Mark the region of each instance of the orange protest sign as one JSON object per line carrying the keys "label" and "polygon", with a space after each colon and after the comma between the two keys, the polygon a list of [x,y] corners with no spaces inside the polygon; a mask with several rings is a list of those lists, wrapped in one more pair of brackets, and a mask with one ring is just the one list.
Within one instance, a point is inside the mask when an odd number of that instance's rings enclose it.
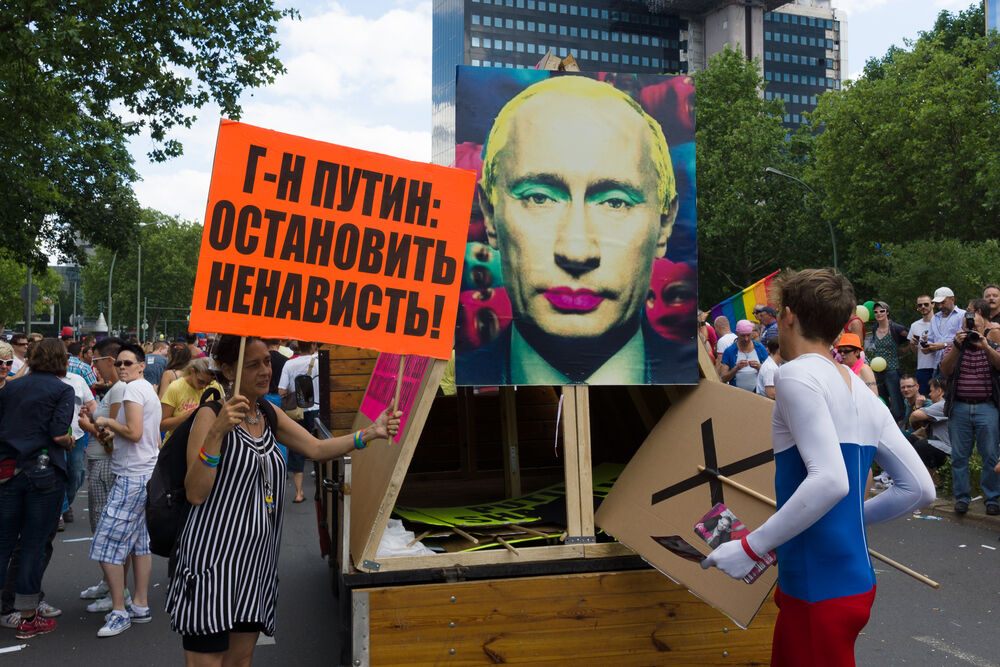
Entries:
{"label": "orange protest sign", "polygon": [[223,120],[220,124],[190,319],[190,330],[281,338],[288,337],[446,359],[451,353],[471,204],[475,185],[475,172],[419,163]]}

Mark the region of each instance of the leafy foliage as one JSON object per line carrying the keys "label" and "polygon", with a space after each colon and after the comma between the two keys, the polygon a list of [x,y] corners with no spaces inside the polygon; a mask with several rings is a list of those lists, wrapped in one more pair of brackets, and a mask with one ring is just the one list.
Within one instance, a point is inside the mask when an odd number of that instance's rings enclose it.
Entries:
{"label": "leafy foliage", "polygon": [[5,119],[0,131],[0,232],[19,260],[44,267],[45,259],[39,240],[54,247],[62,256],[81,258],[80,241],[111,247],[119,235],[134,230],[140,211],[129,185],[137,179],[125,140],[147,126],[156,147],[150,157],[159,160],[182,153],[180,143],[166,138],[171,127],[192,125],[194,111],[213,101],[228,118],[240,117],[239,95],[244,89],[269,83],[284,69],[276,57],[275,22],[295,12],[275,9],[272,0],[201,2],[166,0],[156,3],[85,0],[69,3],[26,0],[0,6],[0,96],[4,101]]}
{"label": "leafy foliage", "polygon": [[[20,295],[21,288],[26,285],[28,267],[12,259],[8,253],[0,251],[0,330],[24,319],[24,305]],[[55,304],[58,300],[61,281],[60,276],[51,269],[47,268],[43,273],[34,272],[31,281],[39,287],[39,297],[34,304],[34,312],[37,316],[48,312],[49,305],[45,303],[46,298]]]}
{"label": "leafy foliage", "polygon": [[[974,7],[956,16],[942,11],[933,30],[921,34],[910,50],[892,49],[883,59],[869,61],[864,76],[838,93],[824,93],[802,134],[811,144],[805,179],[820,192],[826,204],[825,215],[846,242],[849,276],[862,280],[862,290],[883,289],[887,282],[905,282],[901,276],[885,273],[883,253],[874,250],[876,243],[904,254],[911,252],[910,242],[952,239],[958,244],[975,244],[995,238],[1000,216],[1000,93],[996,72],[1000,70],[1000,50],[983,33],[982,8]],[[953,279],[956,257],[940,251],[933,272],[924,272],[926,282],[907,282],[914,289],[925,291]],[[975,254],[987,248],[973,245],[969,250]],[[911,251],[920,252],[929,246],[916,246]],[[960,294],[958,282],[951,287]]]}
{"label": "leafy foliage", "polygon": [[779,268],[791,265],[825,265],[830,263],[829,232],[819,216],[819,202],[799,184],[779,176],[768,177],[764,169],[771,166],[794,176],[802,171],[793,158],[800,141],[788,142],[782,124],[783,102],[763,99],[764,82],[757,62],[748,62],[741,53],[728,48],[710,59],[708,67],[695,75],[699,101],[696,134],[698,199],[699,302],[705,309]]}
{"label": "leafy foliage", "polygon": [[145,208],[141,214],[143,225],[137,233],[121,238],[116,251],[100,247],[82,272],[85,311],[93,317],[103,311],[107,317],[107,302],[109,272],[114,259],[114,267],[111,275],[112,329],[129,330],[135,328],[137,278],[140,242],[142,250],[140,309],[148,302],[149,336],[163,327],[163,320],[172,320],[167,324],[169,332],[186,331],[185,321],[192,302],[193,289],[203,227]]}

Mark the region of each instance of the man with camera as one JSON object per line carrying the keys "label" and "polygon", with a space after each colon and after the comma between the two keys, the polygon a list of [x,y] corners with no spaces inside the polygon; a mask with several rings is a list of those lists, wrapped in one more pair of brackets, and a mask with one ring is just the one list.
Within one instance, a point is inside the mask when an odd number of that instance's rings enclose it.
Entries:
{"label": "man with camera", "polygon": [[[979,299],[972,302],[962,321],[961,330],[955,334],[951,345],[947,347],[940,363],[940,373],[950,377],[945,407],[952,447],[952,471],[956,513],[963,514],[968,510],[970,499],[970,486],[968,461],[975,441],[983,462],[981,480],[987,515],[1000,515],[1000,475],[993,471],[998,462],[998,441],[1000,437],[1000,354],[996,340],[987,339],[986,330],[990,307],[987,301]],[[1000,333],[991,333],[991,337],[996,338]]]}

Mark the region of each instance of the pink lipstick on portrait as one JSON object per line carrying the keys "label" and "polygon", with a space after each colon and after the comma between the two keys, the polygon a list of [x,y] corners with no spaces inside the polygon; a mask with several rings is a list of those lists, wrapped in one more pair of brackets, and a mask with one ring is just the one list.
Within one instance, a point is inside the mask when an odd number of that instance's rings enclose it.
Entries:
{"label": "pink lipstick on portrait", "polygon": [[543,295],[558,311],[577,313],[587,313],[597,309],[604,299],[598,293],[588,289],[581,289],[575,290],[569,287],[557,287],[544,290]]}

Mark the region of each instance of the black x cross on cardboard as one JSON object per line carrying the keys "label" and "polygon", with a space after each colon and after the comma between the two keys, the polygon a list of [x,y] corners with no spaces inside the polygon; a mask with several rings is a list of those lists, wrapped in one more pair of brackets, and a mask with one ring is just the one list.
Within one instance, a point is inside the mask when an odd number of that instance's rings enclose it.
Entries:
{"label": "black x cross on cardboard", "polygon": [[672,404],[625,469],[596,514],[596,524],[642,556],[649,563],[730,617],[743,628],[748,626],[778,579],[776,567],[769,568],[752,585],[736,580],[714,568],[702,571],[697,555],[681,556],[653,538],[677,535],[704,555],[712,550],[693,527],[716,503],[724,503],[749,530],[757,527],[774,513],[772,507],[698,469],[700,464],[766,496],[774,498],[774,470],[771,430],[772,400],[732,386],[706,380]]}

